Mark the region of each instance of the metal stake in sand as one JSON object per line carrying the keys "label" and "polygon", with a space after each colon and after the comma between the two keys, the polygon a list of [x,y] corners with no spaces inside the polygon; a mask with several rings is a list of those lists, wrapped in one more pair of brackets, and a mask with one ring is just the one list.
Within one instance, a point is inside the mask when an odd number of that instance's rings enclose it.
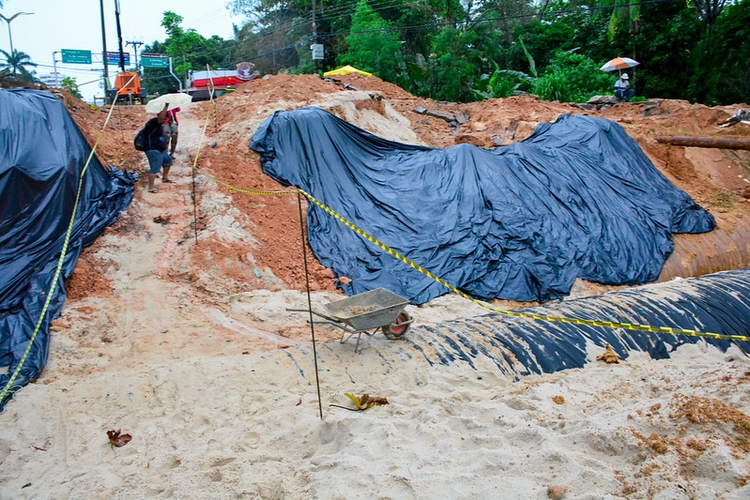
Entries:
{"label": "metal stake in sand", "polygon": [[194,232],[196,246],[198,244],[197,225],[197,206],[196,183],[196,169],[192,167],[192,194],[194,209]]}
{"label": "metal stake in sand", "polygon": [[319,413],[321,420],[323,419],[321,395],[320,390],[319,375],[317,357],[312,308],[309,281],[308,265],[306,256],[304,223],[301,200],[302,196],[298,190],[298,203],[300,222],[302,251],[305,273],[309,315],[309,322],[311,329],[316,384],[319,407]]}

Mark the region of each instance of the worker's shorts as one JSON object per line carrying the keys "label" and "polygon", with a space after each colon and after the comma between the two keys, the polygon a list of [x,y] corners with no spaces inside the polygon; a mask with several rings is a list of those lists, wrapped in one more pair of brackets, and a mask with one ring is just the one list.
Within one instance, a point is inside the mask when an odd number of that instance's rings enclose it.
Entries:
{"label": "worker's shorts", "polygon": [[173,121],[163,125],[163,132],[165,137],[172,137],[177,138],[178,134],[178,123]]}
{"label": "worker's shorts", "polygon": [[162,167],[172,167],[172,159],[170,155],[165,150],[164,152],[156,150],[146,150],[145,153],[148,159],[149,163],[149,172],[152,174],[158,174],[161,170]]}

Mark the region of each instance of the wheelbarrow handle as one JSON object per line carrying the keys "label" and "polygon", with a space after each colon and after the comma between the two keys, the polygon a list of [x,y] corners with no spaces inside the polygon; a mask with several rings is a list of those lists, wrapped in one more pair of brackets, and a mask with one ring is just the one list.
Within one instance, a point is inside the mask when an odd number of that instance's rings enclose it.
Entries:
{"label": "wheelbarrow handle", "polygon": [[286,311],[295,312],[300,312],[311,313],[315,315],[323,318],[329,321],[331,321],[335,323],[340,323],[341,321],[310,309],[302,309],[290,308],[286,308]]}

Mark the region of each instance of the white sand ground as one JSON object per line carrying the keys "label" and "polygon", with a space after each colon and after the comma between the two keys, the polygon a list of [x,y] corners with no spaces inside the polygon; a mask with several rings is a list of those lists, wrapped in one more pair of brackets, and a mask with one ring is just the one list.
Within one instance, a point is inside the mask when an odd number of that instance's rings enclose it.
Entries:
{"label": "white sand ground", "polygon": [[[318,346],[323,415],[320,419],[310,346],[255,350],[245,355],[187,355],[179,348],[160,351],[162,359],[140,360],[132,348],[128,365],[75,376],[57,376],[54,362],[44,380],[23,389],[0,416],[1,498],[279,498],[495,498],[546,499],[549,486],[565,486],[565,498],[749,498],[750,486],[738,487],[749,476],[747,453],[736,454],[735,444],[741,437],[731,422],[691,423],[682,412],[687,397],[715,399],[746,413],[750,411],[747,384],[750,362],[738,352],[720,353],[713,347],[682,346],[672,360],[652,361],[641,353],[620,364],[593,363],[585,368],[512,382],[490,369],[475,371],[464,365],[432,367],[420,360],[380,355],[387,341],[378,335],[356,356],[351,343]],[[389,404],[354,413],[328,404],[350,406],[344,392],[387,397]],[[132,441],[119,449],[108,444],[107,429],[132,434]]]}

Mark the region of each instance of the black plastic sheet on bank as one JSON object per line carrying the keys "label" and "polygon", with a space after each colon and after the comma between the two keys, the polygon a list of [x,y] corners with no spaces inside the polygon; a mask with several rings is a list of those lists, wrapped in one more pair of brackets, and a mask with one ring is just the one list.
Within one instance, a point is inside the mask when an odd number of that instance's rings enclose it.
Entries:
{"label": "black plastic sheet on bank", "polygon": [[[64,106],[49,92],[24,89],[0,89],[0,368],[7,372],[0,375],[0,389],[5,388],[27,348],[51,286],[73,210],[81,172],[91,152],[91,148]],[[39,376],[47,361],[50,322],[59,315],[66,295],[63,280],[70,277],[82,249],[92,243],[107,227],[116,221],[132,200],[136,175],[122,172],[112,167],[106,170],[94,156],[85,174],[79,203],[62,271],[40,329],[13,385],[14,391]],[[7,401],[0,401],[0,410]]]}
{"label": "black plastic sheet on bank", "polygon": [[[379,138],[315,107],[291,111],[279,111],[264,122],[254,136],[250,147],[261,154],[263,171],[284,185],[293,185],[303,189],[388,246],[475,298],[542,302],[567,296],[576,277],[605,284],[632,285],[655,281],[673,248],[672,233],[701,233],[715,228],[714,218],[685,193],[669,183],[618,123],[588,116],[562,115],[554,124],[540,124],[532,136],[521,142],[489,151],[466,144],[443,150],[397,143]],[[312,204],[308,213],[308,239],[316,257],[338,277],[346,276],[352,280],[341,289],[351,295],[383,287],[421,304],[450,290],[376,247]]]}
{"label": "black plastic sheet on bank", "polygon": [[[430,365],[448,365],[466,363],[475,369],[494,365],[499,371],[513,379],[529,375],[540,375],[584,366],[595,359],[592,353],[601,354],[607,343],[624,359],[632,352],[647,352],[652,359],[666,359],[681,345],[703,343],[713,345],[725,353],[734,344],[745,354],[750,353],[750,342],[684,335],[678,335],[536,320],[492,313],[487,315],[430,325],[420,325],[412,329],[406,339],[410,346],[417,350]],[[729,335],[750,337],[750,269],[740,269],[693,278],[648,285],[591,297],[562,301],[520,310],[525,313],[549,316],[665,326]]]}

